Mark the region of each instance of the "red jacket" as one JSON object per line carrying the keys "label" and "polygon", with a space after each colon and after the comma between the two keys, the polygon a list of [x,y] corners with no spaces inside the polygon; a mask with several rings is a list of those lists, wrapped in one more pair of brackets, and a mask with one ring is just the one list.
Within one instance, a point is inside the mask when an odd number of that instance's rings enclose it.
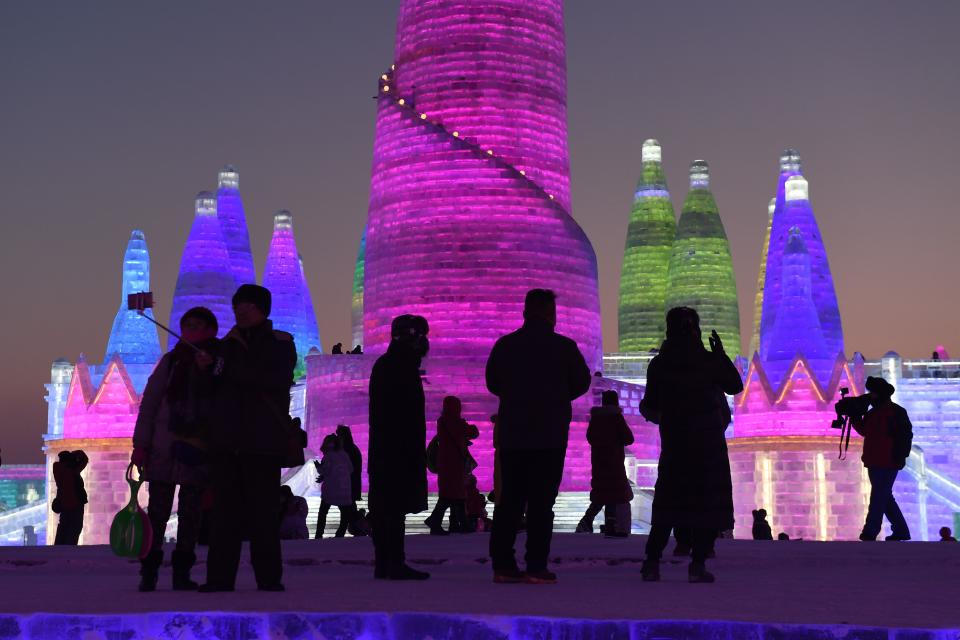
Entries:
{"label": "red jacket", "polygon": [[912,445],[912,426],[905,410],[894,402],[886,402],[870,409],[865,415],[862,422],[853,421],[853,428],[864,437],[862,460],[866,468],[889,469],[903,469]]}
{"label": "red jacket", "polygon": [[467,498],[465,487],[466,473],[465,465],[467,460],[469,440],[478,437],[479,432],[476,426],[467,423],[460,415],[461,407],[458,399],[450,397],[444,401],[444,412],[437,421],[438,448],[437,457],[438,492],[441,497],[452,500],[463,500]]}
{"label": "red jacket", "polygon": [[605,504],[619,504],[629,502],[633,496],[624,466],[625,448],[634,442],[634,437],[621,412],[619,407],[592,407],[590,420],[587,432],[587,439],[591,447],[591,458],[592,468],[590,501]]}

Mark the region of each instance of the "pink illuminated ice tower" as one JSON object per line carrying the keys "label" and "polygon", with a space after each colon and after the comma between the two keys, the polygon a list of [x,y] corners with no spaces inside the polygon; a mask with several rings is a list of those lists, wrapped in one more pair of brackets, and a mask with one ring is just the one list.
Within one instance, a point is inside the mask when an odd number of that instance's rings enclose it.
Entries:
{"label": "pink illuminated ice tower", "polygon": [[[392,317],[407,313],[424,315],[430,323],[431,353],[424,363],[428,433],[432,433],[444,394],[460,396],[466,418],[480,427],[481,435],[472,451],[480,464],[477,473],[481,488],[489,491],[493,460],[490,415],[497,411],[497,399],[484,388],[484,364],[496,338],[521,326],[524,296],[530,288],[548,288],[557,292],[558,331],[576,340],[594,372],[601,368],[601,337],[596,256],[589,241],[570,213],[569,165],[567,138],[565,45],[562,0],[403,0],[399,15],[394,59],[378,79],[377,119],[366,235],[357,272],[363,274],[361,300],[364,356],[308,355],[308,423],[312,442],[339,423],[352,425],[360,448],[366,447],[366,380],[373,360],[388,347]],[[584,434],[589,408],[603,389],[618,387],[632,421],[640,390],[596,376],[592,391],[575,404],[563,490],[589,490],[589,461]],[[640,435],[640,448],[654,449],[649,429]]]}
{"label": "pink illuminated ice tower", "polygon": [[592,245],[570,214],[566,110],[566,67],[562,2],[558,0],[433,1],[404,0],[400,8],[394,63],[381,77],[365,253],[364,344],[372,353],[383,353],[389,340],[390,319],[402,313],[417,313],[429,319],[433,354],[453,357],[488,353],[495,339],[519,325],[525,291],[534,287],[551,288],[558,294],[558,330],[576,339],[592,367],[599,368],[601,353],[597,269]]}

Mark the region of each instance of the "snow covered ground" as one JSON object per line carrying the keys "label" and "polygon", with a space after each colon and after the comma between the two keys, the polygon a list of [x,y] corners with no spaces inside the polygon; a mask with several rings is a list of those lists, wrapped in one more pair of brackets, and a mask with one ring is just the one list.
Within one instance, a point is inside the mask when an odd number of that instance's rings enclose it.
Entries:
{"label": "snow covered ground", "polygon": [[[369,539],[333,539],[284,543],[286,593],[257,593],[249,564],[244,559],[236,593],[216,594],[171,592],[169,567],[164,566],[159,591],[147,595],[136,592],[138,564],[112,556],[107,547],[0,547],[0,638],[87,637],[256,637],[266,633],[277,638],[441,637],[688,638],[802,638],[960,638],[960,544],[930,543],[774,542],[720,541],[712,568],[719,580],[711,586],[686,583],[686,562],[667,557],[661,583],[641,583],[639,573],[645,537],[609,541],[598,535],[559,534],[553,542],[554,568],[561,578],[558,585],[493,585],[486,550],[487,534],[447,537],[409,536],[407,546],[411,564],[434,574],[425,584],[373,581]],[[923,629],[940,631],[915,634],[895,629]],[[201,582],[206,566],[201,562],[195,571]]]}

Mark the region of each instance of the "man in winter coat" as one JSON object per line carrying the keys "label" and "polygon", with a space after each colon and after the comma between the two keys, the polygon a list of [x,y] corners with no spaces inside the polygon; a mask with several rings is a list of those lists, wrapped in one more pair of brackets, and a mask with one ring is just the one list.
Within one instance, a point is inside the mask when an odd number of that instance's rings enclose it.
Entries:
{"label": "man in winter coat", "polygon": [[297,358],[293,338],[289,333],[274,330],[270,320],[271,296],[268,289],[248,283],[239,287],[232,300],[236,324],[221,342],[222,366],[215,367],[218,379],[216,395],[217,419],[211,432],[212,478],[214,493],[214,510],[207,566],[207,583],[199,589],[204,592],[233,591],[241,552],[241,533],[246,526],[250,537],[250,554],[258,589],[265,591],[283,591],[280,534],[280,481],[281,465],[288,441],[290,392]]}
{"label": "man in winter coat", "polygon": [[351,494],[354,505],[362,499],[362,470],[363,460],[362,453],[359,447],[355,444],[350,427],[345,425],[338,425],[336,429],[336,434],[339,439],[341,447],[348,456],[352,465],[351,482]]}
{"label": "man in winter coat", "polygon": [[149,499],[147,510],[153,530],[152,550],[141,562],[139,591],[154,591],[163,557],[162,545],[176,490],[179,484],[177,542],[172,558],[174,590],[195,590],[199,586],[190,579],[190,571],[196,560],[195,550],[199,536],[202,494],[209,481],[206,442],[214,410],[212,358],[216,356],[218,323],[214,314],[207,308],[195,307],[185,313],[179,323],[182,338],[173,349],[163,356],[151,375],[144,390],[133,436],[132,462],[139,467],[148,483]]}
{"label": "man in winter coat", "polygon": [[[497,430],[497,450],[501,458],[502,494],[497,496],[490,546],[495,583],[556,583],[556,575],[547,569],[553,524],[553,507],[561,483],[572,412],[571,402],[588,391],[592,379],[584,358],[574,341],[555,332],[556,318],[555,294],[550,290],[534,289],[526,294],[523,324],[520,329],[497,340],[486,364],[486,381],[488,390],[499,398]],[[519,572],[513,548],[525,503],[527,520],[526,573]]]}
{"label": "man in winter coat", "polygon": [[369,446],[368,453],[369,501],[375,559],[375,578],[397,580],[424,580],[430,577],[428,573],[415,570],[406,564],[404,550],[405,514],[421,512],[427,508],[425,399],[420,372],[421,361],[429,349],[427,320],[419,316],[402,315],[394,318],[391,328],[391,342],[385,354],[378,358],[372,370],[369,386]]}
{"label": "man in winter coat", "polygon": [[725,394],[737,394],[744,388],[739,373],[724,351],[718,335],[712,331],[709,352],[703,346],[698,315],[694,309],[679,307],[670,310],[667,316],[667,336],[657,356],[652,359],[648,368],[645,394],[640,406],[641,413],[649,421],[659,425],[661,448],[652,512],[652,524],[641,574],[646,582],[659,580],[659,562],[673,527],[689,528],[693,557],[687,573],[690,582],[714,582],[714,576],[705,570],[705,562],[713,547],[717,532],[734,528],[731,474],[724,431],[727,425],[727,408]]}
{"label": "man in winter coat", "polygon": [[437,421],[437,436],[438,442],[437,453],[438,501],[431,515],[425,521],[432,535],[443,535],[448,533],[442,529],[442,522],[447,509],[451,509],[450,524],[450,532],[466,532],[466,465],[469,454],[469,442],[480,435],[477,427],[468,423],[461,417],[462,407],[461,401],[455,396],[444,397],[442,412]]}
{"label": "man in winter coat", "polygon": [[623,416],[616,391],[609,390],[602,393],[602,406],[592,408],[586,436],[591,448],[591,481],[590,506],[577,528],[577,532],[592,532],[592,523],[601,508],[606,508],[607,514],[605,532],[608,536],[627,536],[630,530],[622,531],[616,526],[612,526],[618,505],[628,505],[634,496],[625,469],[625,447],[634,443],[634,437]]}
{"label": "man in winter coat", "polygon": [[885,379],[877,377],[868,377],[865,384],[868,393],[861,396],[841,399],[837,405],[838,413],[851,416],[851,425],[864,438],[863,445],[862,462],[867,469],[871,485],[871,492],[866,520],[860,536],[861,541],[875,541],[881,530],[884,515],[889,520],[893,533],[885,539],[891,541],[903,541],[912,539],[908,525],[893,495],[893,486],[899,471],[904,468],[912,447],[912,426],[905,409],[891,400],[895,390]]}
{"label": "man in winter coat", "polygon": [[77,545],[83,528],[85,505],[88,501],[81,473],[88,463],[88,458],[82,450],[64,451],[59,454],[58,461],[53,464],[52,470],[57,490],[57,495],[53,502],[53,511],[59,514],[59,518],[54,545]]}

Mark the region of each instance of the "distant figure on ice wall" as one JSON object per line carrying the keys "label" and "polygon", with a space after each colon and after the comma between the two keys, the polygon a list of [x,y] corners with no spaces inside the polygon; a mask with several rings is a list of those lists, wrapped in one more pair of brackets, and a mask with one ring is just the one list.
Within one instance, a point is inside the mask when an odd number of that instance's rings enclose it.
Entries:
{"label": "distant figure on ice wall", "polygon": [[[553,528],[553,508],[562,478],[572,412],[571,402],[589,390],[592,376],[583,356],[574,340],[556,333],[556,296],[551,290],[533,289],[526,294],[523,327],[498,339],[491,352],[486,367],[487,389],[499,398],[496,445],[501,465],[502,486],[497,495],[490,544],[495,583],[555,583],[557,578],[547,567]],[[514,544],[525,505],[527,519],[526,572],[519,571],[514,554]]]}
{"label": "distant figure on ice wall", "polygon": [[213,365],[219,351],[218,322],[212,311],[203,307],[193,307],[178,321],[182,339],[162,357],[147,382],[141,402],[133,437],[132,462],[142,469],[149,491],[148,513],[153,531],[153,545],[148,555],[141,562],[139,591],[154,592],[163,558],[162,544],[176,489],[179,484],[177,541],[172,560],[174,590],[195,590],[198,586],[189,576],[196,559],[195,550],[199,537],[202,495],[209,481],[207,444],[210,426],[214,417],[214,390]]}
{"label": "distant figure on ice wall", "polygon": [[728,414],[725,394],[738,394],[743,388],[739,373],[724,351],[719,335],[713,330],[710,339],[711,352],[703,347],[697,311],[684,307],[675,307],[666,314],[667,336],[658,354],[649,364],[646,391],[639,408],[645,419],[659,425],[661,448],[652,512],[652,524],[641,574],[646,582],[660,579],[659,562],[669,538],[671,527],[688,528],[693,556],[687,572],[689,582],[714,582],[714,576],[705,570],[705,562],[711,552],[718,532],[734,528],[731,474],[724,433]]}
{"label": "distant figure on ice wall", "polygon": [[437,449],[438,501],[432,513],[425,522],[430,529],[431,535],[444,535],[448,532],[441,527],[447,509],[451,510],[449,533],[462,533],[467,529],[466,504],[466,475],[474,470],[468,467],[468,463],[473,463],[473,459],[469,452],[470,441],[479,436],[479,429],[474,425],[468,424],[461,416],[462,406],[461,401],[455,396],[444,397],[442,412],[437,421]]}
{"label": "distant figure on ice wall", "polygon": [[264,591],[283,591],[280,535],[280,491],[281,463],[288,446],[289,404],[297,359],[295,343],[291,334],[275,330],[269,318],[272,298],[269,289],[246,283],[238,288],[232,300],[236,324],[220,343],[223,361],[216,392],[217,416],[211,436],[212,470],[214,497],[212,530],[207,565],[207,583],[200,588],[203,592],[233,591],[242,549],[241,533],[245,527],[250,534],[250,554],[258,589]]}
{"label": "distant figure on ice wall", "polygon": [[[629,504],[634,496],[624,466],[625,448],[634,442],[634,437],[623,416],[616,390],[603,391],[601,406],[592,408],[586,436],[591,448],[591,482],[590,505],[577,528],[577,532],[593,532],[592,523],[602,507],[606,512],[604,533],[611,537],[621,537],[629,535],[631,526]],[[623,521],[625,512],[625,522],[617,522],[618,510]]]}
{"label": "distant figure on ice wall", "polygon": [[369,501],[375,559],[375,579],[426,580],[430,574],[410,568],[405,561],[404,542],[406,514],[423,512],[427,507],[426,448],[426,426],[423,384],[420,374],[421,360],[429,351],[428,323],[422,316],[402,315],[393,319],[391,326],[391,341],[385,354],[378,358],[372,370],[369,386],[369,444],[368,455]]}
{"label": "distant figure on ice wall", "polygon": [[905,541],[911,539],[908,525],[893,495],[893,486],[899,471],[904,468],[912,447],[912,426],[905,409],[891,400],[896,388],[882,378],[868,377],[865,384],[867,393],[860,396],[843,398],[837,404],[837,413],[851,417],[852,427],[864,438],[862,461],[867,470],[871,485],[871,491],[865,524],[860,536],[860,541],[875,541],[881,530],[884,516],[891,522],[892,534],[885,539],[891,541]]}
{"label": "distant figure on ice wall", "polygon": [[88,456],[81,450],[61,452],[52,470],[57,490],[57,495],[52,504],[52,510],[59,515],[59,520],[54,545],[77,545],[83,528],[85,505],[88,501],[81,473],[88,463]]}

